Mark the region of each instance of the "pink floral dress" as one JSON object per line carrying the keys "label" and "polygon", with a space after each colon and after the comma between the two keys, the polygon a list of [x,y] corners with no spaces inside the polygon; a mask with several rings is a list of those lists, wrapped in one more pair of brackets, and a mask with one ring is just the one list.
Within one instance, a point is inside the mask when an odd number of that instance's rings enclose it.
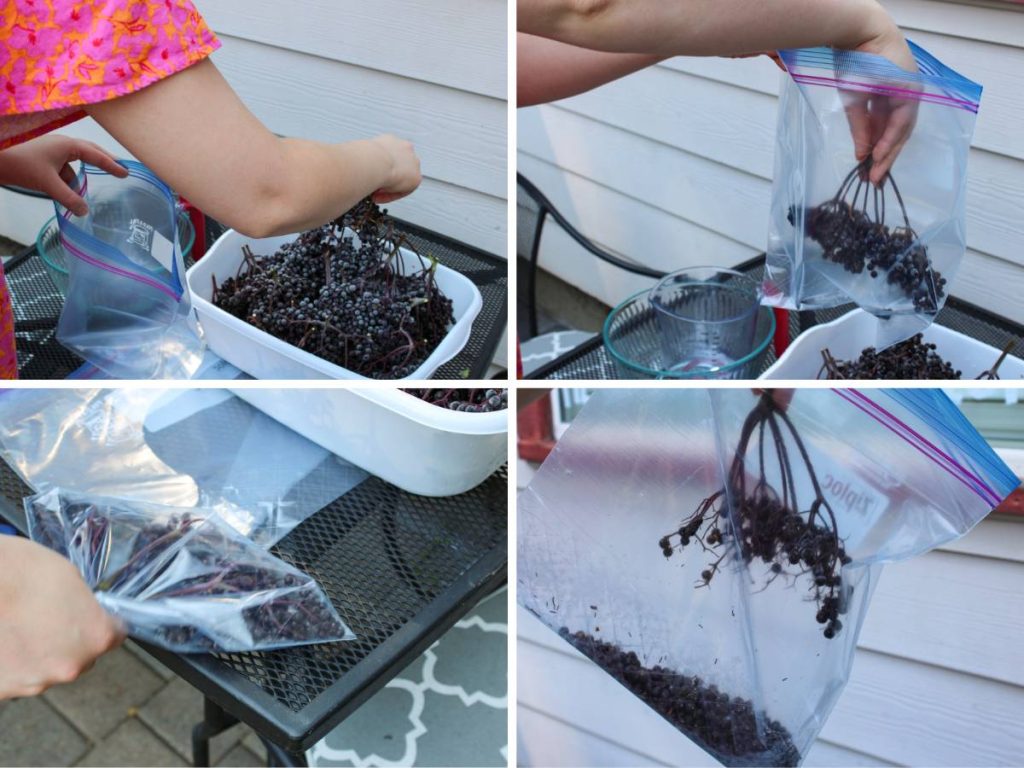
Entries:
{"label": "pink floral dress", "polygon": [[9,379],[16,379],[18,371],[15,347],[14,326],[14,321],[9,292],[6,287],[2,262],[0,260],[0,380]]}
{"label": "pink floral dress", "polygon": [[[33,138],[86,116],[83,106],[127,95],[180,71],[208,56],[221,45],[189,0],[0,0],[0,150]],[[0,378],[16,377],[10,299],[0,270]]]}

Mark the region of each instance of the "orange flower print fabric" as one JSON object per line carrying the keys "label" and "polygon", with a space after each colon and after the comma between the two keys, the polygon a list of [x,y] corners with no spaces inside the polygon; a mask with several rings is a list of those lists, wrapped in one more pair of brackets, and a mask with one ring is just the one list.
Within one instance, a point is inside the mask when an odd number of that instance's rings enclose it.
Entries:
{"label": "orange flower print fabric", "polygon": [[220,44],[190,0],[0,0],[0,149],[32,138],[85,116],[81,107],[129,94],[184,69],[211,54]]}
{"label": "orange flower print fabric", "polygon": [[14,321],[13,311],[9,292],[5,281],[2,263],[0,261],[0,380],[18,379],[18,372],[15,348]]}

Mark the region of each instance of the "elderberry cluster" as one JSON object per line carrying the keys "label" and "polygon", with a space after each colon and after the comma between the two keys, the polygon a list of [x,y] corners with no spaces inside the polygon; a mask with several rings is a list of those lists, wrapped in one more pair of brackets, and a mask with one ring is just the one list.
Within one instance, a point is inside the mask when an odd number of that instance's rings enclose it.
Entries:
{"label": "elderberry cluster", "polygon": [[[881,189],[875,188],[873,215],[869,214],[869,182],[865,181],[871,164],[869,158],[856,166],[846,178],[834,197],[804,211],[804,235],[821,245],[824,259],[838,264],[850,273],[860,274],[867,270],[872,278],[878,278],[883,271],[888,284],[898,286],[912,302],[915,310],[925,313],[936,313],[945,294],[946,279],[933,268],[926,248],[910,226],[902,199],[890,174],[886,176]],[[892,185],[902,210],[905,226],[891,228],[884,223],[885,183]],[[796,207],[791,205],[786,218],[793,227],[797,224]],[[852,203],[844,198],[853,191]],[[863,204],[858,203],[863,189]]]}
{"label": "elderberry cluster", "polygon": [[368,198],[337,220],[305,233],[270,256],[256,257],[247,248],[238,274],[214,285],[213,304],[281,340],[369,378],[401,378],[411,375],[439,345],[454,321],[451,301],[441,292],[435,279],[436,262],[421,260],[422,268],[406,275],[398,248],[410,246],[396,234],[391,220]]}
{"label": "elderberry cluster", "polygon": [[[852,562],[838,535],[836,519],[823,494],[803,443],[786,413],[776,407],[770,394],[765,394],[745,421],[729,474],[729,492],[724,488],[702,501],[677,530],[661,538],[658,543],[665,559],[694,542],[716,559],[701,572],[697,587],[708,587],[724,562],[737,558],[748,565],[756,559],[767,565],[770,574],[761,590],[766,589],[779,577],[807,578],[811,595],[818,608],[816,616],[826,638],[833,639],[843,627],[839,615],[846,613],[850,593],[843,588],[842,567]],[[786,430],[796,445],[815,496],[805,509],[797,500],[793,469],[785,435]],[[758,480],[752,488],[747,488],[748,458],[754,433],[758,433]],[[781,492],[775,490],[766,475],[765,452],[772,449],[778,461]],[[723,501],[730,498],[735,508],[732,516],[725,514]]]}
{"label": "elderberry cluster", "polygon": [[659,665],[649,668],[642,664],[636,654],[581,631],[572,633],[565,626],[558,633],[576,648],[649,705],[663,717],[727,766],[738,765],[794,766],[802,759],[788,730],[779,722],[756,710],[750,699],[730,695],[697,676],[688,676]]}
{"label": "elderberry cluster", "polygon": [[826,525],[812,521],[817,517],[813,509],[804,515],[786,507],[771,492],[764,492],[742,503],[740,513],[740,552],[745,562],[750,563],[755,557],[770,565],[772,575],[768,584],[784,572],[784,563],[798,567],[800,574],[808,574],[813,583],[813,595],[819,607],[816,617],[818,624],[825,624],[824,636],[829,639],[834,638],[843,627],[839,615],[848,612],[842,589],[841,567],[852,562],[834,531]]}
{"label": "elderberry cluster", "polygon": [[403,391],[434,405],[456,411],[476,413],[491,412],[508,409],[508,389],[463,389],[404,389]]}
{"label": "elderberry cluster", "polygon": [[[240,613],[253,646],[300,644],[319,638],[335,637],[340,634],[338,621],[311,581],[304,581],[293,574],[255,566],[223,563],[214,585],[208,575],[177,583],[171,594],[158,594],[160,598],[174,597],[189,589],[197,589],[189,596],[201,599],[207,597],[226,596],[230,599],[245,595],[264,595],[261,599],[251,601]],[[217,651],[215,641],[195,625],[188,624],[161,626],[156,635],[170,645]],[[279,591],[278,595],[268,596],[272,591]]]}
{"label": "elderberry cluster", "polygon": [[[239,612],[253,645],[282,645],[304,643],[317,638],[342,636],[344,629],[314,582],[292,571],[271,555],[255,548],[237,534],[189,513],[167,515],[162,518],[144,518],[128,510],[77,502],[64,505],[62,516],[47,514],[39,516],[41,536],[36,540],[48,546],[63,539],[63,546],[52,547],[63,553],[74,552],[72,559],[83,568],[83,576],[94,590],[148,601],[191,600],[232,601],[243,605]],[[161,622],[159,626],[147,627],[151,635],[173,646],[217,651],[216,645],[203,629],[190,623]],[[120,545],[116,561],[107,556],[112,540]],[[73,521],[74,531],[68,541],[61,521]],[[170,573],[194,573],[195,575],[168,579]]]}
{"label": "elderberry cluster", "polygon": [[[937,379],[961,379],[962,372],[943,360],[936,351],[937,345],[933,343],[924,343],[922,334],[918,334],[879,353],[872,347],[865,348],[856,361],[837,361],[827,348],[822,351],[823,363],[817,378],[836,379],[901,379],[914,380]],[[1001,365],[1017,345],[1017,340],[1011,339],[1005,346],[993,365],[976,376],[976,380],[1000,380],[998,371]]]}
{"label": "elderberry cluster", "polygon": [[827,349],[823,350],[824,362],[817,378],[834,379],[923,380],[936,379],[961,379],[962,372],[955,369],[936,352],[936,344],[923,342],[921,333],[879,352],[873,347],[865,348],[855,361],[836,360]]}

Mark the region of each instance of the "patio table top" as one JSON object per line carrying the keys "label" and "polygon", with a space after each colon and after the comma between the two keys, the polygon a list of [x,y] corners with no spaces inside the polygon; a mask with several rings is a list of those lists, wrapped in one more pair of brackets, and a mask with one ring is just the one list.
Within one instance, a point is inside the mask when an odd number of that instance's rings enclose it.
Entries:
{"label": "patio table top", "polygon": [[[416,249],[469,278],[481,292],[483,302],[481,311],[474,322],[469,340],[456,357],[439,367],[433,378],[440,379],[484,378],[506,327],[508,294],[507,267],[504,259],[418,226],[396,219],[397,228]],[[13,302],[20,377],[24,379],[65,379],[82,365],[82,360],[56,340],[56,327],[65,299],[53,284],[33,245],[10,260],[5,267]],[[207,239],[210,244],[224,229],[207,217]]]}

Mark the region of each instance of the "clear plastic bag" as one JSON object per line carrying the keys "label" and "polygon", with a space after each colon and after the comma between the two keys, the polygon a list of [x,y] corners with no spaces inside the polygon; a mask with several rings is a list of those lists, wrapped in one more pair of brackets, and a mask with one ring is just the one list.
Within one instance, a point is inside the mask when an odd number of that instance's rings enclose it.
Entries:
{"label": "clear plastic bag", "polygon": [[738,390],[600,390],[594,393],[519,499],[519,601],[720,762],[729,765],[792,765],[800,762],[826,721],[849,676],[858,634],[883,563],[912,556],[964,534],[1017,485],[1016,479],[942,393],[936,390],[799,390],[784,412],[771,399]]}
{"label": "clear plastic bag", "polygon": [[67,254],[69,288],[57,331],[59,341],[112,377],[129,379],[188,378],[202,360],[203,345],[184,282],[185,267],[178,238],[175,199],[170,189],[143,165],[126,159],[120,163],[130,172],[123,180],[86,164],[76,178],[76,188],[89,204],[89,213],[82,218],[55,202],[62,246]]}
{"label": "clear plastic bag", "polygon": [[222,389],[171,390],[127,388],[108,390],[11,390],[0,392],[0,451],[3,457],[33,489],[39,492],[56,487],[102,496],[110,496],[182,507],[203,507],[217,512],[243,535],[264,546],[271,546],[298,524],[364,480],[367,473],[337,457]]}
{"label": "clear plastic bag", "polygon": [[[781,89],[764,291],[765,303],[792,309],[831,307],[852,302],[879,318],[876,347],[886,347],[927,328],[943,305],[966,249],[965,206],[967,163],[982,87],[950,69],[922,48],[909,43],[920,72],[911,73],[876,55],[823,48],[788,50],[779,52],[788,72]],[[864,179],[871,160],[858,165],[848,112],[914,126],[883,184],[877,189]]]}
{"label": "clear plastic bag", "polygon": [[77,494],[55,488],[24,501],[31,539],[69,558],[105,610],[123,623],[129,635],[178,653],[254,651],[354,639],[317,581],[250,542],[210,511],[178,508]]}

